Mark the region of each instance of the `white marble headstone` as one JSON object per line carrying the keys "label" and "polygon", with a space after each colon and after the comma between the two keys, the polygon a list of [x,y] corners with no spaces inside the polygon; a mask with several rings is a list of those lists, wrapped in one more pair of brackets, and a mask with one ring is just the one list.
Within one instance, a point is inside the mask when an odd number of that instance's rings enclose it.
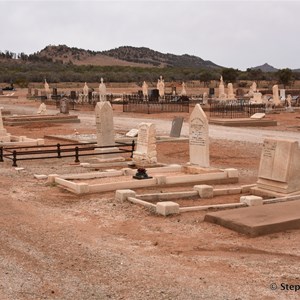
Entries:
{"label": "white marble headstone", "polygon": [[203,110],[200,105],[201,104],[196,104],[196,105],[190,116],[189,125],[189,145],[190,163],[203,167],[209,167],[210,163],[209,162],[209,144],[208,125],[208,121],[206,116]]}

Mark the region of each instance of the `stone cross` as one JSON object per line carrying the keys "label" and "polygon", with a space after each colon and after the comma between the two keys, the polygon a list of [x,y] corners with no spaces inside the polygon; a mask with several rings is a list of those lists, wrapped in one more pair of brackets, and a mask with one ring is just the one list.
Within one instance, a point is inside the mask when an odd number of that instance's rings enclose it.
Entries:
{"label": "stone cross", "polygon": [[208,125],[208,121],[206,116],[203,110],[200,105],[201,104],[196,104],[196,105],[190,116],[189,125],[189,145],[190,163],[196,165],[203,167],[210,167],[209,158],[209,144]]}

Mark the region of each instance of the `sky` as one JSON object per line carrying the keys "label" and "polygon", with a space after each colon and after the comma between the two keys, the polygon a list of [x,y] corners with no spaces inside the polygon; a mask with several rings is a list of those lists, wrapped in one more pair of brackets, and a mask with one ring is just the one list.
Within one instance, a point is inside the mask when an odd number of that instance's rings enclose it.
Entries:
{"label": "sky", "polygon": [[279,69],[286,68],[296,69],[300,67],[300,25],[299,21],[300,1],[254,1],[241,0],[237,1],[190,1],[186,0],[176,1],[131,1],[71,0],[67,1],[57,0],[48,1],[44,0],[28,1],[0,0],[0,51],[31,54],[41,50],[48,45],[63,45],[96,51],[107,50],[123,46],[146,47],[164,53],[170,53],[178,55],[186,54],[198,56],[205,60],[209,60],[221,66],[243,70],[267,63]]}

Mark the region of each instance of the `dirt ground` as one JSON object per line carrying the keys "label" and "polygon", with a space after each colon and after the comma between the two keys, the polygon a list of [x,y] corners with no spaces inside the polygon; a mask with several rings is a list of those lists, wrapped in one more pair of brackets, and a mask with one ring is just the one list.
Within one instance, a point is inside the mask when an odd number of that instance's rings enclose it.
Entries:
{"label": "dirt ground", "polygon": [[[48,182],[34,178],[34,174],[58,174],[82,172],[72,159],[23,161],[19,165],[24,170],[16,170],[7,159],[0,165],[0,300],[55,299],[101,299],[225,299],[231,300],[246,299],[299,299],[300,291],[282,289],[281,284],[300,285],[300,230],[294,230],[253,238],[245,236],[214,224],[202,222],[206,212],[191,212],[168,217],[159,216],[142,207],[128,203],[120,203],[115,200],[113,192],[77,196]],[[237,168],[240,176],[239,184],[255,183],[262,145],[252,143],[210,139],[210,164],[217,168]],[[9,133],[37,138],[52,134],[69,134],[74,132],[75,124],[40,124],[6,127]],[[163,142],[157,145],[158,161],[164,163],[184,163],[188,161],[188,142]],[[289,117],[285,114],[271,115],[281,123],[275,130],[298,130],[299,119]],[[136,192],[162,192],[175,189],[188,190],[193,186],[141,189]],[[17,105],[38,105],[21,98],[13,101]],[[157,118],[173,118],[174,114],[156,114]],[[113,114],[126,116],[116,107]],[[94,133],[92,128],[80,128],[87,133]],[[6,102],[0,98],[0,104]]]}

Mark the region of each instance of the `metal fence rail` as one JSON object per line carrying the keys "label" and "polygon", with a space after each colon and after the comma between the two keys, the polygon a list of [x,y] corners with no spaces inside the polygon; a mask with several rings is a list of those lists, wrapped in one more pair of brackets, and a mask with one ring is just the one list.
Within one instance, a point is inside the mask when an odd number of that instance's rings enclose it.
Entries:
{"label": "metal fence rail", "polygon": [[123,102],[123,112],[132,112],[145,113],[149,114],[152,113],[175,112],[189,112],[189,99],[186,97],[181,97],[167,96],[163,99],[155,100],[151,100],[147,98],[145,99],[135,96],[128,97],[124,97]]}
{"label": "metal fence rail", "polygon": [[4,162],[4,158],[11,160],[13,162],[12,166],[17,167],[17,161],[26,160],[44,159],[59,158],[74,157],[76,162],[80,162],[79,157],[83,156],[98,155],[94,150],[96,149],[117,148],[116,150],[101,153],[101,155],[116,154],[127,153],[131,153],[130,157],[132,158],[135,147],[134,139],[131,143],[117,142],[113,145],[105,146],[99,146],[95,143],[79,143],[59,144],[50,145],[30,146],[8,147],[4,146],[0,147],[0,162]]}
{"label": "metal fence rail", "polygon": [[240,102],[242,103],[211,103],[209,113],[210,111],[210,117],[227,118],[246,118],[256,113],[260,113],[265,112],[266,107],[265,104],[258,104],[244,103]]}

